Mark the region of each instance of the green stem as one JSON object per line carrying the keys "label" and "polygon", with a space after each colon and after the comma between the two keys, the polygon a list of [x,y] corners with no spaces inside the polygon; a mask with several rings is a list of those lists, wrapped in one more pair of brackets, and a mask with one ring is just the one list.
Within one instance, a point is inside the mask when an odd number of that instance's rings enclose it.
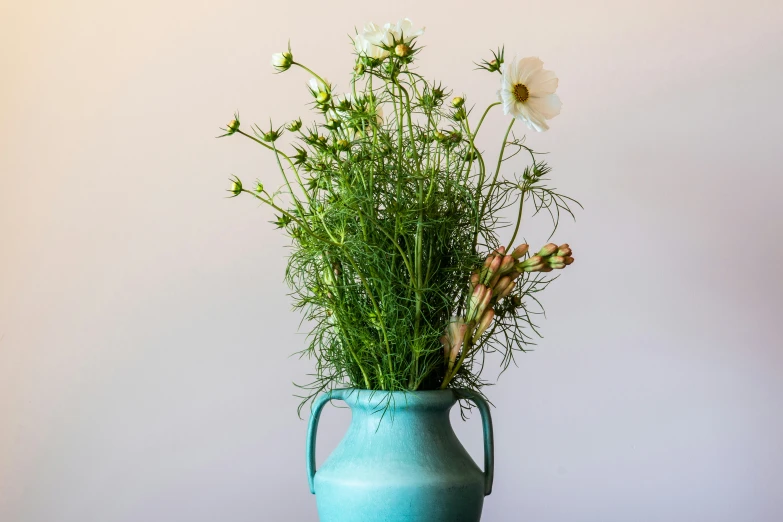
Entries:
{"label": "green stem", "polygon": [[[481,195],[483,191],[483,180],[480,181],[477,191],[478,192],[477,197],[482,200],[482,202],[479,214],[479,220],[483,217],[487,205],[490,200],[495,187],[502,163],[507,140],[516,119],[514,117],[511,121],[506,131],[498,158],[496,169],[492,181],[489,185],[489,188],[486,196],[482,198]],[[475,231],[474,240],[474,251],[477,243],[479,231],[479,227],[477,226]]]}
{"label": "green stem", "polygon": [[515,228],[507,247],[506,248],[506,253],[510,253],[514,242],[518,233],[522,219],[523,211],[523,206],[526,195],[526,190],[523,188],[520,195],[520,199],[517,220]]}

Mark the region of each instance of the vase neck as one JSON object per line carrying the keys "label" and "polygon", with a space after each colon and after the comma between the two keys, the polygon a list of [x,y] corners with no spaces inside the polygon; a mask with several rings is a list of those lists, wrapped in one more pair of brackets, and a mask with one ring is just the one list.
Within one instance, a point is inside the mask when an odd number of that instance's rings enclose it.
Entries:
{"label": "vase neck", "polygon": [[409,392],[396,392],[361,390],[352,390],[343,398],[352,410],[352,428],[363,430],[370,430],[392,434],[396,432],[416,430],[426,432],[447,425],[450,430],[449,413],[457,400],[453,390]]}

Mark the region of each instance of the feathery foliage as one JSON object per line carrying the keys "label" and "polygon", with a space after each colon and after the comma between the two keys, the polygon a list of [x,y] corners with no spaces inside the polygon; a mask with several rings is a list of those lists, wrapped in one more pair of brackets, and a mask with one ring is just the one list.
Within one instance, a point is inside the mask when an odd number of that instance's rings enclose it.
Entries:
{"label": "feathery foliage", "polygon": [[[551,215],[554,230],[563,211],[571,216],[573,200],[547,186],[548,165],[511,132],[515,119],[510,121],[496,164],[488,166],[474,142],[488,112],[500,102],[489,105],[473,127],[464,99],[451,97],[444,87],[423,78],[411,66],[418,52],[416,38],[400,34],[378,44],[379,56],[358,55],[348,95],[335,96],[329,83],[293,58],[290,49],[272,60],[280,73],[295,65],[313,74],[309,89],[323,121],[304,128],[298,119],[285,128],[297,136],[293,151],[287,154],[276,147],[284,128],[264,130],[254,125],[247,134],[236,115],[224,135],[240,134],[271,150],[282,177],[282,187],[269,193],[260,182],[251,191],[235,178],[231,195],[250,194],[275,211],[275,225],[293,240],[286,275],[296,307],[312,326],[303,354],[315,360],[315,370],[303,402],[326,390],[347,385],[372,390],[422,390],[458,387],[479,391],[485,383],[481,377],[487,353],[500,352],[503,370],[539,335],[534,316],[543,312],[537,295],[552,282],[545,273],[563,265],[535,264],[514,259],[516,285],[507,296],[493,296],[494,316],[491,327],[479,332],[477,316],[468,330],[478,337],[455,348],[446,339],[445,331],[456,319],[470,314],[472,282],[493,251],[502,257],[517,237],[525,201]],[[522,151],[531,159],[521,175],[512,180],[500,176],[502,165]],[[500,73],[504,52],[500,50],[481,68]],[[512,224],[515,230],[505,249],[497,231]],[[516,223],[505,223],[501,217],[509,206],[519,210]]]}

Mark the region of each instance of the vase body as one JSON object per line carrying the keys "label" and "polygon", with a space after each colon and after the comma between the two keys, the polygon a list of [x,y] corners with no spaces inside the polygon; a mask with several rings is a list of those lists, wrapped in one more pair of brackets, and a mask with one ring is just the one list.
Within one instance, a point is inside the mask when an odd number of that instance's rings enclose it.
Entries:
{"label": "vase body", "polygon": [[[315,495],[320,522],[476,522],[480,520],[484,496],[490,492],[492,474],[485,474],[472,459],[458,439],[451,426],[449,412],[458,399],[453,390],[413,392],[394,392],[359,390],[337,390],[339,396],[329,397],[344,400],[351,408],[352,420],[346,435],[321,468],[315,471],[312,456],[311,487]],[[485,434],[489,436],[489,445],[485,444],[485,464],[491,467],[491,423],[487,409],[481,408],[485,423]],[[314,451],[315,429],[308,439],[308,451]],[[313,414],[317,423],[318,408]],[[490,429],[486,434],[488,420]]]}

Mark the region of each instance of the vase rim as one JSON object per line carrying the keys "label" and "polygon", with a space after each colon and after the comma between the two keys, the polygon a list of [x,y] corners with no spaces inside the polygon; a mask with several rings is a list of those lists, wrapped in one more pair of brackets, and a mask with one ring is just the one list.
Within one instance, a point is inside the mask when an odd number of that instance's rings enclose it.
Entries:
{"label": "vase rim", "polygon": [[342,399],[353,409],[372,409],[385,408],[390,400],[389,406],[394,410],[407,409],[449,409],[456,403],[459,397],[454,389],[434,390],[401,391],[373,390],[354,388],[343,388],[330,391],[334,398]]}

